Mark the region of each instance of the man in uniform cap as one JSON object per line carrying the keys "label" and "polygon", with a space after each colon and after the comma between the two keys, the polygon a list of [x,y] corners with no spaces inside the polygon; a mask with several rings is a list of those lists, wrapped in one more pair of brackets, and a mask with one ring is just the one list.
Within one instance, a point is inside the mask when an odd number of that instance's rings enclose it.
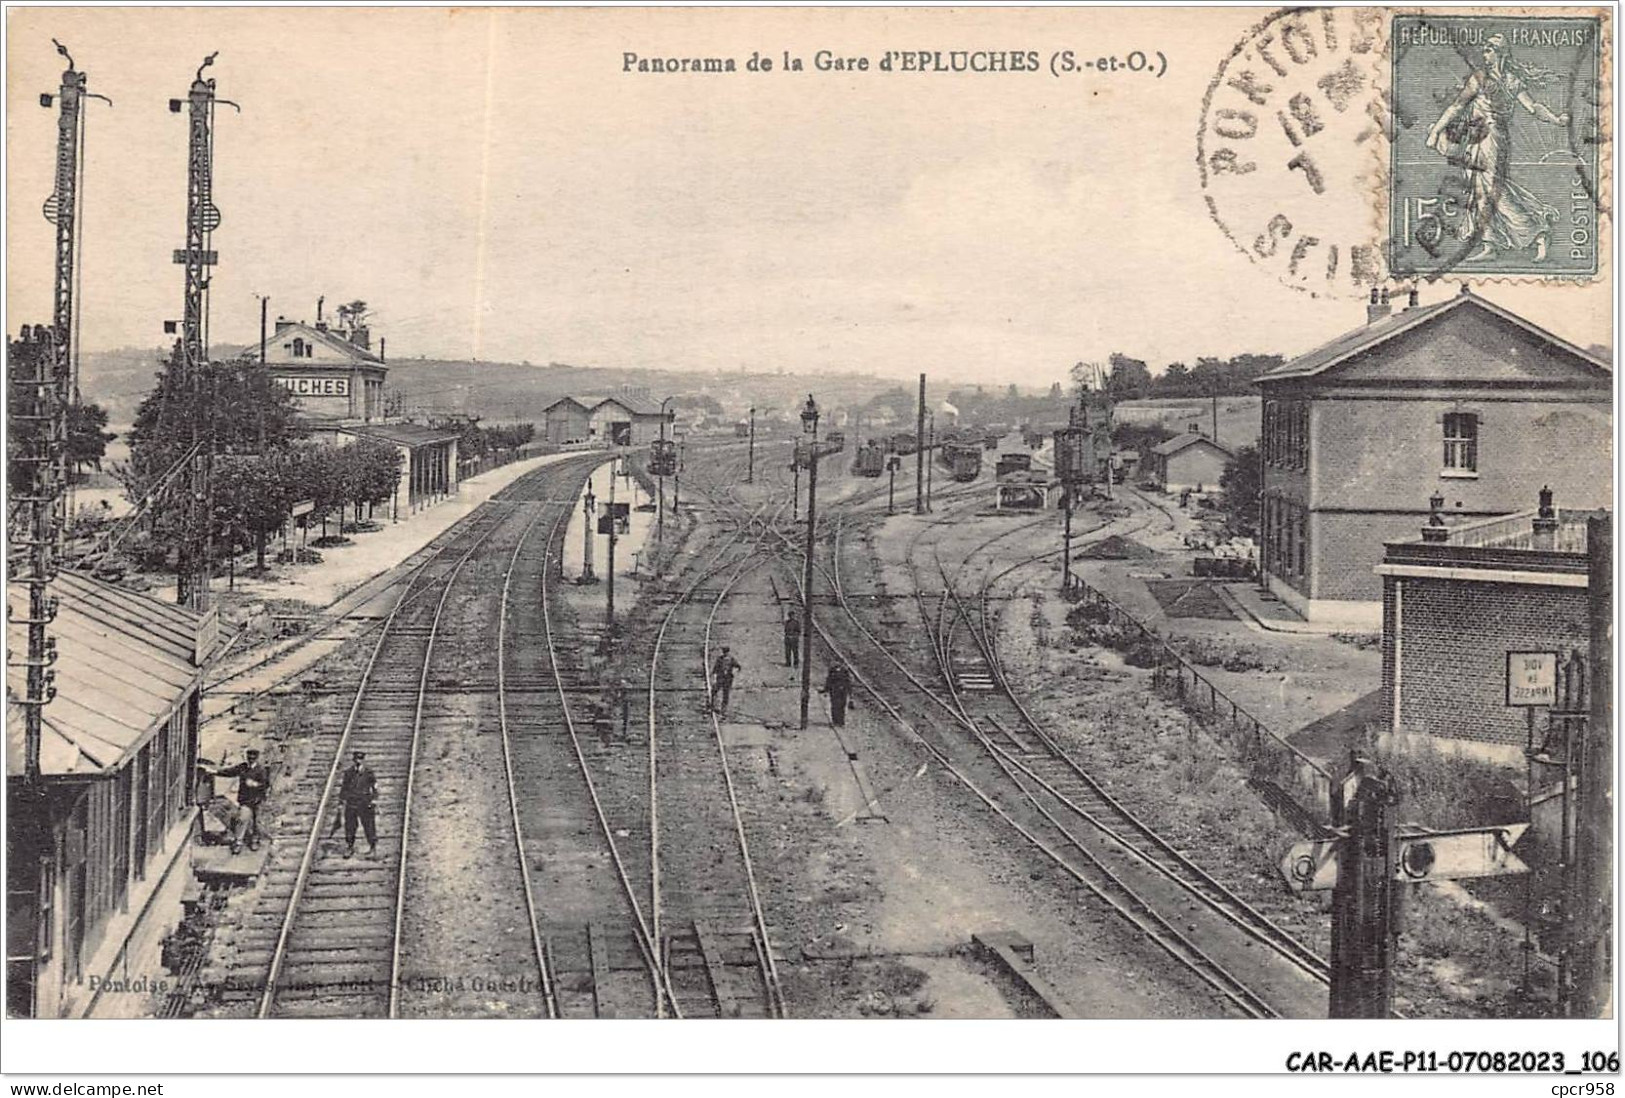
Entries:
{"label": "man in uniform cap", "polygon": [[[217,777],[238,777],[236,799],[247,818],[246,833],[247,844],[250,850],[258,849],[260,838],[258,816],[260,808],[267,798],[271,783],[269,769],[260,762],[260,753],[258,749],[250,748],[245,753],[245,761],[234,766],[218,770]],[[241,842],[234,831],[232,847],[232,854],[240,853]]]}

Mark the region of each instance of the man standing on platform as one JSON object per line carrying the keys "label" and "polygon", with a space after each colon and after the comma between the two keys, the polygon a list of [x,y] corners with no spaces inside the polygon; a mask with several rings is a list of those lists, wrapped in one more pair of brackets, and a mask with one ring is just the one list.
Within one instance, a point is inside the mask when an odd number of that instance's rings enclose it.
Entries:
{"label": "man standing on platform", "polygon": [[843,663],[836,661],[830,667],[826,677],[826,681],[820,692],[829,695],[832,721],[833,726],[837,728],[844,727],[845,712],[850,699],[851,685],[850,673]]}
{"label": "man standing on platform", "polygon": [[799,667],[799,653],[802,624],[800,616],[796,609],[792,608],[788,611],[784,624],[783,641],[785,667]]}

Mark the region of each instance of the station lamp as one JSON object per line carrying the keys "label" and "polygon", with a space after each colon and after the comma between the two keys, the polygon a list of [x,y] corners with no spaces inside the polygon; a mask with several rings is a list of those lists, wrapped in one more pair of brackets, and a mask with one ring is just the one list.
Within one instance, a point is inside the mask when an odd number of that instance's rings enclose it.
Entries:
{"label": "station lamp", "polygon": [[811,435],[816,434],[820,413],[812,395],[810,393],[800,415],[803,425],[804,433]]}

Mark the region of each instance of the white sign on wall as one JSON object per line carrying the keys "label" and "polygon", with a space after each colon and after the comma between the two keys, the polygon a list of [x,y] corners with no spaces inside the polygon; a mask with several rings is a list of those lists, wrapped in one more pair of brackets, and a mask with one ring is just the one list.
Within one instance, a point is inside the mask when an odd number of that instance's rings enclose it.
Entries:
{"label": "white sign on wall", "polygon": [[350,379],[346,377],[284,377],[276,377],[277,383],[288,389],[296,396],[320,396],[348,397],[350,393]]}
{"label": "white sign on wall", "polygon": [[1557,700],[1557,664],[1558,656],[1556,652],[1507,652],[1506,705],[1514,707],[1555,707]]}

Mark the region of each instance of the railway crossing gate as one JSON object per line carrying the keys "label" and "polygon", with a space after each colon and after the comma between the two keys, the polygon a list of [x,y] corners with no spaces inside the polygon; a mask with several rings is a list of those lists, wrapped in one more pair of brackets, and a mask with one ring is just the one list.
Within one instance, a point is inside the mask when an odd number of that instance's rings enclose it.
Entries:
{"label": "railway crossing gate", "polygon": [[1354,754],[1350,771],[1333,791],[1333,834],[1327,838],[1297,843],[1288,849],[1279,866],[1288,886],[1295,892],[1333,891],[1330,1016],[1334,1018],[1387,1018],[1392,1011],[1393,967],[1401,924],[1398,885],[1429,881],[1527,873],[1529,868],[1512,850],[1529,825],[1521,823],[1438,832],[1397,823],[1398,794],[1392,778],[1372,761]]}

